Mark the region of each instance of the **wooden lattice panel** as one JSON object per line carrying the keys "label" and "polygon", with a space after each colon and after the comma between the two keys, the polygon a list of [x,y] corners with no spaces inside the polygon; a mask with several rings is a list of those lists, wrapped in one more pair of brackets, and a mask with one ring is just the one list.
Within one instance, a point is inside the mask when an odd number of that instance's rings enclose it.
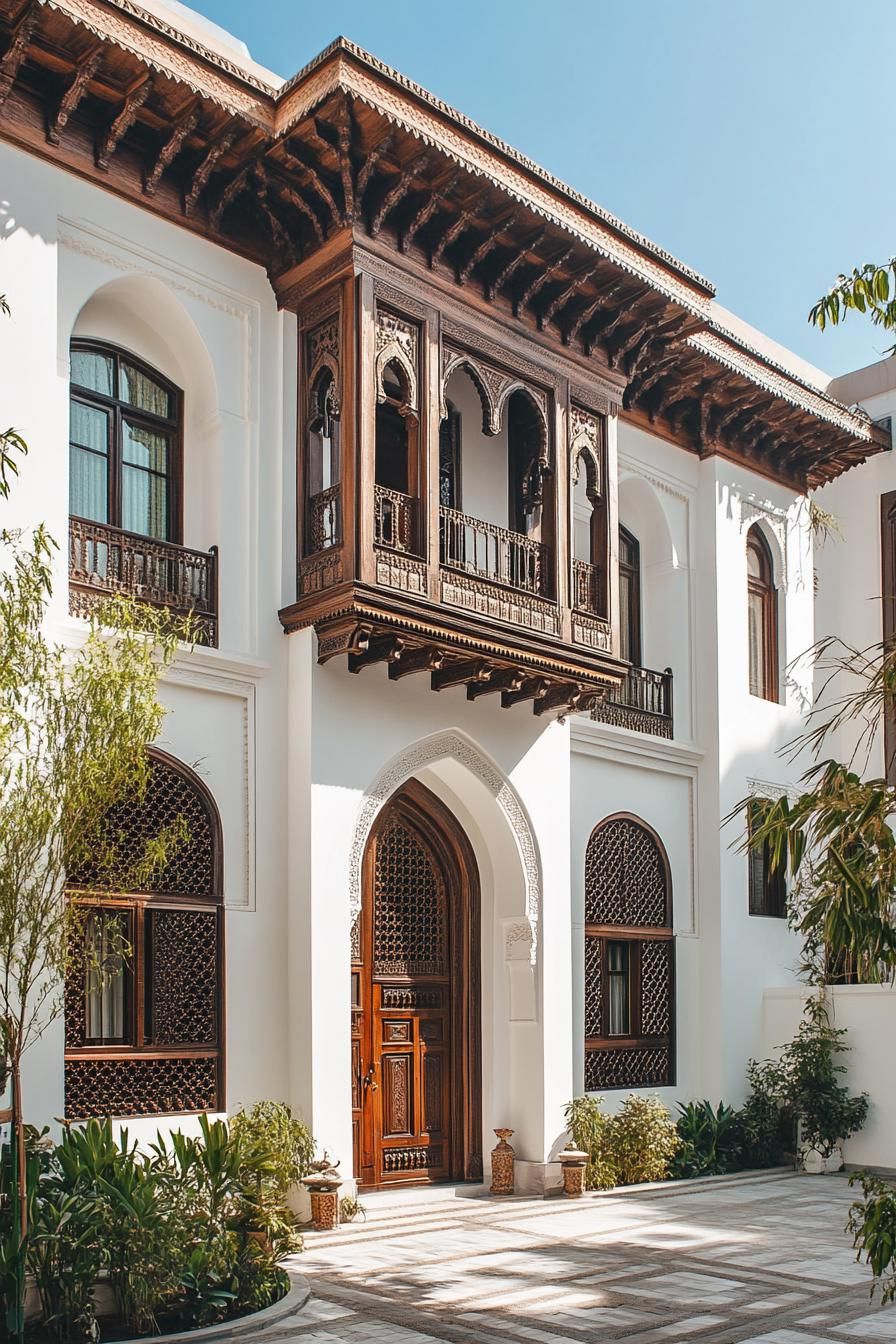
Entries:
{"label": "wooden lattice panel", "polygon": [[669,1085],[672,1081],[671,1070],[671,1050],[667,1045],[643,1048],[615,1048],[587,1051],[585,1057],[585,1090],[589,1092],[623,1088],[654,1087]]}
{"label": "wooden lattice panel", "polygon": [[135,1056],[130,1058],[115,1058],[67,1060],[65,1072],[65,1112],[68,1119],[111,1116],[124,1117],[217,1110],[219,1103],[218,1060],[208,1057],[159,1059]]}
{"label": "wooden lattice panel", "polygon": [[672,1033],[673,1015],[672,941],[646,940],[641,943],[641,1034],[645,1037],[666,1037]]}
{"label": "wooden lattice panel", "polygon": [[585,936],[585,1024],[584,1033],[586,1038],[601,1035],[603,1012],[602,973],[602,939],[591,935]]}
{"label": "wooden lattice panel", "polygon": [[118,892],[132,890],[134,870],[145,860],[147,844],[167,829],[186,824],[187,839],[175,847],[166,865],[154,873],[142,889],[147,891],[207,897],[215,891],[216,877],[214,865],[215,843],[214,829],[206,800],[192,781],[166,761],[153,756],[150,762],[149,780],[143,797],[124,800],[110,810],[93,847],[95,854],[106,856],[99,863],[86,859],[68,873],[69,886]]}
{"label": "wooden lattice panel", "polygon": [[159,909],[148,912],[152,974],[149,980],[151,1007],[151,1040],[154,1045],[215,1045],[217,1040],[218,964],[218,911]]}
{"label": "wooden lattice panel", "polygon": [[444,883],[432,855],[417,833],[396,815],[378,838],[376,850],[374,942],[374,970],[377,975],[441,975],[447,972],[447,945]]}
{"label": "wooden lattice panel", "polygon": [[664,927],[667,920],[667,879],[664,858],[652,833],[632,818],[616,817],[594,829],[587,847],[585,869],[585,922],[589,924],[648,927]]}

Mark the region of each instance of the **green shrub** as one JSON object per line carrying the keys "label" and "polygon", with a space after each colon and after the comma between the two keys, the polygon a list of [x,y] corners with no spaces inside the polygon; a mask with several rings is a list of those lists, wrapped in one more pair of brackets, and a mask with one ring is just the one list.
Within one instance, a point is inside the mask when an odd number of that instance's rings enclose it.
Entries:
{"label": "green shrub", "polygon": [[763,1168],[781,1165],[794,1159],[794,1123],[791,1111],[784,1100],[779,1068],[776,1061],[759,1061],[751,1060],[747,1068],[747,1077],[751,1090],[737,1117],[740,1139],[742,1169]]}
{"label": "green shrub", "polygon": [[872,1297],[876,1289],[880,1291],[882,1306],[896,1299],[896,1189],[890,1184],[863,1171],[850,1177],[850,1184],[861,1183],[864,1199],[856,1202],[850,1208],[847,1230],[852,1232],[858,1260],[863,1260],[871,1267],[874,1277]]}
{"label": "green shrub", "polygon": [[616,1116],[607,1116],[602,1109],[603,1099],[598,1096],[583,1096],[568,1103],[565,1112],[568,1128],[577,1146],[590,1155],[586,1169],[586,1189],[607,1189],[619,1184],[631,1184],[666,1179],[670,1161],[680,1144],[675,1124],[657,1097],[627,1096]]}
{"label": "green shrub", "polygon": [[740,1164],[741,1150],[739,1116],[736,1110],[720,1102],[716,1108],[707,1099],[699,1102],[679,1103],[679,1116],[676,1127],[681,1143],[670,1164],[671,1175],[675,1177],[693,1177],[722,1174],[738,1169]]}
{"label": "green shrub", "polygon": [[617,1184],[616,1169],[611,1150],[611,1118],[602,1111],[603,1098],[595,1096],[584,1096],[570,1100],[565,1109],[565,1116],[568,1129],[575,1143],[581,1151],[588,1153],[589,1159],[585,1173],[585,1184],[587,1189],[607,1189]]}
{"label": "green shrub", "polygon": [[632,1184],[663,1180],[668,1176],[670,1163],[680,1144],[677,1128],[659,1098],[630,1094],[616,1115],[611,1118],[611,1149],[619,1184]]}

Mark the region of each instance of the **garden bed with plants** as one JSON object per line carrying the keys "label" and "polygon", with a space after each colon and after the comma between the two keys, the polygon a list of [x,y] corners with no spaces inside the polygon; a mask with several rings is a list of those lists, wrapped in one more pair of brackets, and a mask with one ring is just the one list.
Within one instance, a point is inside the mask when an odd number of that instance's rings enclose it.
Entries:
{"label": "garden bed with plants", "polygon": [[94,1120],[67,1129],[58,1145],[29,1130],[26,1157],[28,1212],[26,1239],[20,1242],[8,1150],[2,1164],[0,1267],[6,1337],[36,1344],[70,1344],[176,1333],[234,1320],[273,1305],[291,1290],[283,1261],[303,1244],[286,1199],[313,1157],[313,1143],[304,1125],[283,1104],[261,1103],[226,1122],[199,1116],[199,1135],[160,1134],[145,1152],[139,1151],[124,1129],[116,1135],[110,1122]]}
{"label": "garden bed with plants", "polygon": [[843,1081],[844,1030],[832,1026],[824,991],[809,995],[797,1034],[774,1059],[750,1062],[746,1073],[751,1092],[740,1109],[706,1100],[678,1104],[678,1118],[671,1116],[659,1098],[630,1094],[614,1116],[604,1112],[600,1096],[576,1097],[566,1108],[567,1125],[575,1145],[590,1156],[584,1177],[587,1189],[600,1190],[669,1180],[717,1176],[797,1164],[814,1173],[842,1167],[840,1144],[863,1126],[869,1108],[867,1095],[852,1096]]}

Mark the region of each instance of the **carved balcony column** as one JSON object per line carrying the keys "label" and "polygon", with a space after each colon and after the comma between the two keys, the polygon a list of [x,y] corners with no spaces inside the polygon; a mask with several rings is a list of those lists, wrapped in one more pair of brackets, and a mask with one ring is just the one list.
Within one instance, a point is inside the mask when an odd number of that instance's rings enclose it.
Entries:
{"label": "carved balcony column", "polygon": [[565,379],[557,388],[554,400],[554,442],[555,446],[554,533],[556,540],[554,559],[556,592],[560,610],[561,625],[560,636],[565,643],[572,639],[570,576],[570,566],[566,559],[571,555],[573,540],[571,524],[570,492],[571,488],[569,454],[566,446],[569,440],[569,382]]}
{"label": "carved balcony column", "polygon": [[442,398],[441,321],[439,312],[433,309],[425,326],[424,342],[424,377],[422,383],[425,398],[421,414],[421,424],[425,424],[426,475],[428,488],[424,506],[427,517],[427,552],[429,596],[432,601],[440,601],[440,458],[441,410]]}
{"label": "carved balcony column", "polygon": [[373,510],[376,452],[376,401],[377,393],[375,372],[376,354],[376,308],[373,279],[362,271],[357,282],[357,306],[359,366],[356,385],[358,396],[357,468],[356,497],[360,505],[358,537],[360,549],[356,569],[360,581],[373,585],[376,578],[376,559],[374,550],[375,519]]}
{"label": "carved balcony column", "polygon": [[[357,349],[356,332],[360,317],[359,289],[353,273],[350,269],[341,279],[341,336],[343,446],[342,461],[342,491],[345,522],[343,533],[344,575],[347,581],[357,571],[355,514],[358,507],[358,475],[360,426],[359,399],[362,376],[357,364]],[[368,510],[367,526],[373,527],[372,510]]]}
{"label": "carved balcony column", "polygon": [[606,442],[608,538],[609,611],[611,626],[611,652],[617,659],[620,655],[619,568],[619,514],[618,491],[618,437],[619,407],[611,404],[606,420]]}

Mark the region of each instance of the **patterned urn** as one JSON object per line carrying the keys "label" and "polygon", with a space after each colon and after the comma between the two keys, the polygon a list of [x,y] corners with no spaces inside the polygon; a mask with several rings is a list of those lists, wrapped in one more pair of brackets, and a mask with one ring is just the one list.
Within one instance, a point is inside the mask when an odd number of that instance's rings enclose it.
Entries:
{"label": "patterned urn", "polygon": [[494,1195],[509,1195],[514,1193],[514,1151],[508,1141],[515,1131],[507,1127],[493,1130],[499,1142],[491,1153],[492,1184],[489,1191]]}
{"label": "patterned urn", "polygon": [[587,1153],[577,1148],[571,1143],[559,1153],[559,1160],[562,1168],[564,1193],[569,1197],[580,1197],[584,1194],[585,1182],[585,1172],[589,1157]]}
{"label": "patterned urn", "polygon": [[339,1225],[339,1188],[343,1181],[337,1169],[340,1163],[331,1164],[325,1152],[323,1160],[311,1164],[310,1172],[302,1179],[302,1183],[310,1194],[313,1230],[334,1230]]}

